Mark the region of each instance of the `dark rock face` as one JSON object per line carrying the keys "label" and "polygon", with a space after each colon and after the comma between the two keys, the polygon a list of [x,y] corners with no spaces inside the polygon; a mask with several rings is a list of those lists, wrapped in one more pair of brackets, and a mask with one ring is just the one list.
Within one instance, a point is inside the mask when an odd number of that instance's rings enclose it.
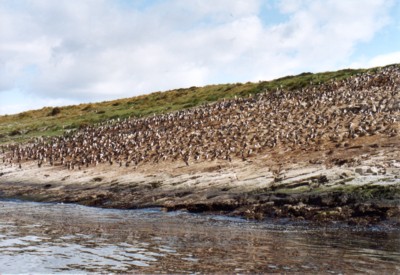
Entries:
{"label": "dark rock face", "polygon": [[294,194],[290,194],[277,190],[262,190],[262,193],[237,193],[226,191],[222,194],[219,190],[208,189],[202,192],[194,192],[190,189],[180,190],[166,190],[162,191],[143,187],[122,186],[117,188],[113,186],[90,188],[80,185],[70,186],[59,189],[57,184],[46,184],[40,188],[36,185],[21,185],[11,184],[8,189],[3,187],[2,197],[9,197],[46,202],[53,202],[76,203],[91,206],[128,209],[151,207],[162,207],[169,211],[182,210],[198,213],[202,212],[219,213],[261,220],[267,218],[290,218],[296,220],[306,220],[321,223],[338,221],[356,225],[376,224],[383,222],[388,222],[394,225],[400,225],[400,186],[372,186],[350,187],[329,191],[323,189]]}

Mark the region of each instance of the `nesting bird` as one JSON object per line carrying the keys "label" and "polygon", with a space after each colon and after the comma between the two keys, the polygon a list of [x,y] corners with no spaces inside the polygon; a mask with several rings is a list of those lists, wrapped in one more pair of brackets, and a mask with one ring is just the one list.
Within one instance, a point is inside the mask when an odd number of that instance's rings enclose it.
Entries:
{"label": "nesting bird", "polygon": [[45,165],[60,165],[72,171],[76,165],[79,169],[105,163],[111,165],[115,162],[121,167],[124,162],[126,167],[136,166],[142,163],[157,163],[161,161],[181,161],[187,165],[200,161],[221,160],[231,161],[234,157],[244,161],[265,150],[273,150],[277,147],[308,149],[323,141],[336,143],[361,136],[380,134],[389,136],[398,135],[400,111],[400,67],[391,65],[375,73],[365,73],[340,81],[333,80],[321,85],[313,85],[299,90],[287,91],[279,89],[243,98],[237,97],[212,104],[205,104],[199,107],[150,117],[111,120],[66,133],[60,137],[38,138],[26,144],[5,145],[1,147],[3,165],[18,163],[21,168],[21,161],[36,161],[39,168]]}

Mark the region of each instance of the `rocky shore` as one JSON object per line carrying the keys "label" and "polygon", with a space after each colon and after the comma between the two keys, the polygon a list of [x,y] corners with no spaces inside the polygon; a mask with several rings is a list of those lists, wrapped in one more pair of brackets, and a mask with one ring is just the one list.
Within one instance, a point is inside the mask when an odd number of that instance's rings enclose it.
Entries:
{"label": "rocky shore", "polygon": [[161,207],[167,210],[185,209],[194,212],[215,212],[254,219],[279,218],[314,221],[319,223],[338,222],[361,225],[383,223],[400,225],[400,69],[399,65],[392,65],[338,81],[334,79],[324,84],[311,84],[298,90],[277,89],[244,98],[238,97],[179,111],[139,118],[115,119],[94,125],[85,125],[58,137],[36,138],[24,144],[12,143],[1,146],[0,187],[0,198],[16,198],[36,201],[72,203],[111,208],[127,208]]}
{"label": "rocky shore", "polygon": [[121,167],[111,169],[107,164],[71,171],[67,170],[60,166],[49,166],[38,168],[35,163],[27,163],[21,169],[17,165],[9,166],[0,166],[0,199],[18,199],[44,202],[75,203],[90,206],[127,209],[153,207],[161,207],[167,211],[180,210],[226,214],[261,220],[267,218],[289,218],[295,220],[305,220],[320,223],[340,222],[357,225],[380,224],[400,225],[400,143],[399,138],[375,135],[356,139],[338,147],[331,143],[323,144],[313,150],[287,150],[280,148],[265,152],[243,161],[238,159],[229,162],[218,160],[195,163],[187,166],[182,161],[140,165],[136,167]]}

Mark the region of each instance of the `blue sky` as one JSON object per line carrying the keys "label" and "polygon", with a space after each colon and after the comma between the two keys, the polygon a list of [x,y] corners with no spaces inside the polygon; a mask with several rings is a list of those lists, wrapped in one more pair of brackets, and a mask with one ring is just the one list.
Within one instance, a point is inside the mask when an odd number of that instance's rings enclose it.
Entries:
{"label": "blue sky", "polygon": [[176,88],[221,83],[230,83],[265,80],[303,72],[316,72],[341,69],[380,66],[400,62],[400,0],[189,0],[57,0],[0,0],[0,114],[10,114],[46,106],[65,105],[109,100]]}

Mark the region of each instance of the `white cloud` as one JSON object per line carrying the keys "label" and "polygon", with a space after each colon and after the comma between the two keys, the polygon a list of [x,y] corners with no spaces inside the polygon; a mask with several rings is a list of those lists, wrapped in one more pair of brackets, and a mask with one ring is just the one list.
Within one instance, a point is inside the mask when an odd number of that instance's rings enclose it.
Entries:
{"label": "white cloud", "polygon": [[182,0],[160,1],[141,9],[133,7],[123,9],[112,1],[101,0],[67,1],[38,0],[34,1],[11,1],[0,1],[0,92],[17,88],[43,99],[41,103],[92,101],[131,96],[158,90],[214,83],[268,79],[294,73],[332,69],[347,65],[357,43],[367,42],[389,22],[387,15],[393,2],[380,0],[363,1],[305,0],[281,1],[278,6],[281,13],[287,15],[288,21],[275,25],[264,25],[260,17],[260,8],[265,7],[261,0],[218,0],[212,1],[198,0],[190,1]]}
{"label": "white cloud", "polygon": [[17,113],[26,110],[39,109],[45,106],[61,106],[77,104],[81,102],[68,99],[60,99],[42,98],[32,94],[27,94],[19,90],[15,89],[16,90],[10,90],[0,93],[0,103],[1,101],[0,115]]}
{"label": "white cloud", "polygon": [[370,66],[383,66],[389,64],[400,63],[400,51],[396,52],[395,52],[387,54],[379,55],[374,58],[369,62]]}
{"label": "white cloud", "polygon": [[296,57],[303,64],[309,64],[314,69],[319,69],[325,67],[337,67],[338,65],[345,64],[352,53],[357,43],[369,41],[375,33],[389,22],[387,14],[391,1],[355,1],[339,1],[329,0],[327,1],[282,1],[281,6],[282,12],[288,12],[292,14],[290,21],[283,25],[279,26],[279,33],[283,35],[283,43],[297,53]]}

